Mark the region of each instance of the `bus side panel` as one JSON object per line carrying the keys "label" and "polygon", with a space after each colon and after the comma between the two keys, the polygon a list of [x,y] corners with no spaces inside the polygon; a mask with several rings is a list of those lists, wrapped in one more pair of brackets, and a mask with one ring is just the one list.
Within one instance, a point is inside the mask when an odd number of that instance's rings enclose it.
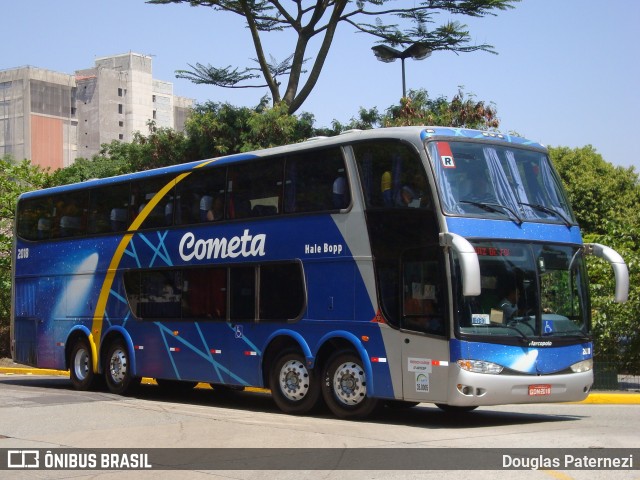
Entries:
{"label": "bus side panel", "polygon": [[37,328],[38,322],[36,305],[38,296],[38,279],[29,278],[14,282],[15,295],[13,308],[14,314],[14,322],[13,339],[15,343],[14,357],[14,361],[23,364],[37,366]]}
{"label": "bus side panel", "polygon": [[14,322],[14,340],[15,344],[14,357],[14,361],[21,364],[36,366],[38,361],[37,338],[37,329],[38,319],[33,317],[26,317],[16,316]]}
{"label": "bus side panel", "polygon": [[339,319],[352,320],[354,315],[354,283],[355,267],[352,261],[326,261],[319,262],[305,262],[305,274],[307,278],[308,294],[307,318],[330,320]]}

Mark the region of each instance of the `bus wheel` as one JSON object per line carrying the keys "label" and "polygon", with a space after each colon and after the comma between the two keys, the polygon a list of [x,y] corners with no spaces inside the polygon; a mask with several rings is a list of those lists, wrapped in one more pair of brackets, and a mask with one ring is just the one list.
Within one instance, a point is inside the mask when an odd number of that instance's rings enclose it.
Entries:
{"label": "bus wheel", "polygon": [[318,382],[314,375],[314,371],[307,368],[305,358],[295,351],[289,350],[281,354],[272,365],[270,372],[270,384],[273,398],[277,406],[285,413],[300,414],[307,413],[317,406],[320,398],[320,390]]}
{"label": "bus wheel", "polygon": [[367,396],[367,380],[360,356],[350,351],[338,351],[332,355],[326,365],[323,376],[322,391],[326,404],[334,414],[340,418],[362,418],[372,413],[380,405],[378,400]]}
{"label": "bus wheel", "polygon": [[94,385],[96,377],[92,367],[92,355],[90,346],[88,342],[84,337],[76,341],[71,352],[70,359],[70,378],[75,389],[80,390],[90,390]]}
{"label": "bus wheel", "polygon": [[126,394],[141,380],[132,376],[129,354],[125,344],[121,340],[117,340],[110,345],[106,357],[105,374],[107,386],[112,393],[119,394]]}
{"label": "bus wheel", "polygon": [[478,406],[455,406],[439,403],[434,404],[440,409],[448,413],[466,413],[475,410]]}

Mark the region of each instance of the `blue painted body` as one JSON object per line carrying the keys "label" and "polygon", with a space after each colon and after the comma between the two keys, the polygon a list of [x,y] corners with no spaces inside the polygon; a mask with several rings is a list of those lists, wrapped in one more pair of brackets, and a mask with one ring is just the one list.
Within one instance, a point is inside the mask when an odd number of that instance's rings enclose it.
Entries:
{"label": "blue painted body", "polygon": [[[383,398],[401,398],[401,391],[394,391],[393,376],[401,375],[401,369],[372,359],[389,357],[389,349],[400,349],[399,345],[385,345],[380,329],[389,328],[375,321],[378,310],[352,252],[331,214],[313,214],[217,224],[134,232],[119,262],[112,266],[114,255],[125,234],[34,243],[16,239],[16,251],[28,249],[28,258],[15,260],[13,319],[16,360],[49,368],[66,368],[67,341],[74,332],[99,334],[101,340],[115,332],[122,334],[132,354],[132,371],[139,376],[228,384],[264,386],[262,355],[275,338],[286,336],[298,343],[309,364],[313,365],[320,349],[331,339],[342,338],[361,354],[368,379],[367,394]],[[135,318],[129,307],[123,285],[123,271],[131,269],[266,262],[292,259],[301,260],[306,281],[307,303],[301,319],[291,323],[280,322],[166,321],[146,321]],[[450,339],[450,362],[465,358],[485,359],[528,374],[554,373],[591,356],[591,344],[552,348],[529,348],[459,341]],[[469,238],[513,239],[578,244],[582,242],[579,229],[558,224],[526,223],[519,226],[512,221],[449,217],[445,219],[447,230]],[[195,240],[265,235],[264,254],[198,260],[182,241],[189,233]],[[448,129],[420,130],[413,143],[440,136],[488,137],[479,132]],[[108,293],[100,330],[95,330],[96,310],[101,291],[106,288]],[[162,169],[159,173],[177,175],[197,168],[199,163]],[[147,172],[94,182],[98,185],[153,174]],[[538,147],[535,143],[508,136],[499,141]],[[220,164],[253,157],[242,155],[215,161]],[[110,265],[116,270],[112,284],[104,283]],[[82,187],[58,187],[58,191]]]}

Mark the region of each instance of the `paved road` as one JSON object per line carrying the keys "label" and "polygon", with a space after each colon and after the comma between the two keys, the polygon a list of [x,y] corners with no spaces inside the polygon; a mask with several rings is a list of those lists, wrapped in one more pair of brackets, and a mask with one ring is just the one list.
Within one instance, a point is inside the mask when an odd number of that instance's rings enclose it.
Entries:
{"label": "paved road", "polygon": [[[75,392],[66,376],[0,375],[0,448],[170,448],[230,448],[231,454],[251,448],[399,448],[555,448],[640,448],[640,408],[636,405],[618,405],[574,404],[485,407],[463,417],[449,416],[428,403],[406,410],[385,409],[380,415],[366,421],[343,421],[323,412],[305,418],[279,413],[268,394],[246,392],[220,395],[212,390],[198,389],[184,396],[171,395],[154,386],[144,385],[134,397],[121,397],[105,392]],[[340,470],[260,472],[227,470],[216,472],[207,471],[171,472],[164,471],[136,472],[138,476],[160,478],[215,478],[252,479],[260,478],[393,479],[416,478],[461,478],[453,472],[407,471],[344,471]],[[612,472],[565,471],[552,469],[544,471],[472,471],[473,479],[518,478],[594,479],[605,478],[639,479],[640,471]],[[20,472],[17,478],[129,478],[132,472],[72,472]],[[300,467],[296,462],[305,461],[290,454],[292,465]]]}

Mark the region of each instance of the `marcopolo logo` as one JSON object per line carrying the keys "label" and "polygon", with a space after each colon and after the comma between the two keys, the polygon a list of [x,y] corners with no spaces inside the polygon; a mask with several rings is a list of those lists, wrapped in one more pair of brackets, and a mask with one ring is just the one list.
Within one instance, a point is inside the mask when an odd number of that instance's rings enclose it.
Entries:
{"label": "marcopolo logo", "polygon": [[179,254],[183,261],[223,258],[252,257],[265,255],[265,250],[266,234],[251,235],[248,229],[245,229],[242,236],[235,236],[228,239],[226,237],[218,238],[197,239],[195,235],[191,232],[185,233],[179,243]]}

